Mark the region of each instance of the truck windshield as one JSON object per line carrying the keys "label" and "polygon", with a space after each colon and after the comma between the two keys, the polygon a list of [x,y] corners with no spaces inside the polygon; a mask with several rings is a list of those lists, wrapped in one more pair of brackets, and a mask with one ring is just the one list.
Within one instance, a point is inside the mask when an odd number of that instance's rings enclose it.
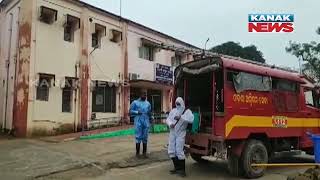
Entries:
{"label": "truck windshield", "polygon": [[320,108],[320,102],[319,95],[315,92],[317,91],[311,90],[307,90],[304,92],[306,105],[314,107]]}
{"label": "truck windshield", "polygon": [[312,90],[309,90],[304,92],[305,95],[305,99],[306,105],[313,106],[315,106],[315,103],[314,102]]}

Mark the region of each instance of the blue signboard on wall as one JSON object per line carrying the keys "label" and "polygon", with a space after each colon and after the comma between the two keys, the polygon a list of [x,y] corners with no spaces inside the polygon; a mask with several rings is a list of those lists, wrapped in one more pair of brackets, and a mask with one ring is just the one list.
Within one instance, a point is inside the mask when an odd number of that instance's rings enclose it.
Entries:
{"label": "blue signboard on wall", "polygon": [[160,64],[156,64],[155,71],[155,81],[161,83],[169,84],[173,84],[173,71],[171,67],[169,66],[164,65]]}

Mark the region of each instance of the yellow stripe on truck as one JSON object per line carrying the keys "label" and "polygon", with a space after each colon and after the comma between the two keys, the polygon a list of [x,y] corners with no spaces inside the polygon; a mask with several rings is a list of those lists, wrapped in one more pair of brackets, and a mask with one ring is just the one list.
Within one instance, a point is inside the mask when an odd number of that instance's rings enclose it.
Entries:
{"label": "yellow stripe on truck", "polygon": [[[235,115],[226,123],[226,127],[225,132],[226,137],[230,134],[233,128],[240,127],[264,127],[277,128],[279,127],[274,127],[273,122],[272,124],[273,116],[249,116]],[[308,128],[319,127],[319,122],[320,118],[294,118],[288,117],[286,118],[287,122],[287,128],[294,127]]]}

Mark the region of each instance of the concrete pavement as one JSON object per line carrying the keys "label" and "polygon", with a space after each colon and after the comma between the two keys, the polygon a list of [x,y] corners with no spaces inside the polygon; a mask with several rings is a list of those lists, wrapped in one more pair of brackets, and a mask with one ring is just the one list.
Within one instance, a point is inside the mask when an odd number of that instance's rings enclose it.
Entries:
{"label": "concrete pavement", "polygon": [[[145,160],[136,160],[134,156],[135,146],[133,137],[126,137],[107,139],[80,141],[81,140],[57,143],[50,143],[38,140],[32,139],[4,140],[0,140],[0,169],[1,179],[35,179],[33,178],[44,179],[57,175],[58,179],[68,179],[77,178],[78,172],[87,172],[83,175],[90,175],[89,177],[100,175],[110,168],[123,168],[136,166],[146,164],[157,161],[164,161],[168,159],[166,153],[164,145],[167,143],[167,134],[162,134],[160,135],[151,135],[150,140],[149,151],[152,152],[149,159]],[[64,173],[66,174],[71,173],[70,177],[63,177]],[[77,172],[73,174],[72,172]]]}
{"label": "concrete pavement", "polygon": [[[181,179],[190,180],[213,180],[211,179],[220,180],[236,180],[241,178],[234,177],[229,174],[227,170],[227,166],[226,162],[219,161],[217,162],[212,162],[205,164],[201,164],[197,163],[190,158],[187,161],[187,165],[186,167],[188,175],[185,179],[174,175],[169,174],[169,170],[173,167],[170,161],[159,163],[155,163],[147,165],[136,167],[124,169],[112,169],[103,175],[95,178],[91,178],[88,180],[151,180],[177,180]],[[296,173],[300,171],[301,172],[305,170],[305,168],[300,169],[298,168],[271,168],[273,169],[268,169],[266,175],[258,179],[261,180],[286,180],[288,175]],[[292,158],[299,161],[300,157],[296,158]],[[85,180],[80,178],[79,180]]]}
{"label": "concrete pavement", "polygon": [[[167,174],[172,165],[168,158],[165,146],[167,143],[168,134],[158,134],[156,135],[150,135],[149,153],[149,159],[143,160],[135,158],[135,145],[133,137],[123,137],[107,139],[91,140],[79,140],[55,143],[50,143],[35,139],[0,140],[0,180],[36,179],[45,180],[49,179],[53,180],[88,179],[104,179],[120,180],[124,179],[141,180],[158,180],[162,179],[173,180],[181,178]],[[227,168],[226,162],[219,161],[211,162],[207,164],[198,164],[189,158],[187,162],[187,171],[189,175],[188,179],[206,180],[213,179],[239,179],[229,175]],[[305,170],[305,168],[300,169],[296,168],[274,168],[268,170],[267,175],[260,179],[271,179],[275,180],[286,179],[287,175],[292,174],[296,172]],[[311,156],[298,156],[296,157],[286,157],[275,160],[278,162],[314,162]]]}

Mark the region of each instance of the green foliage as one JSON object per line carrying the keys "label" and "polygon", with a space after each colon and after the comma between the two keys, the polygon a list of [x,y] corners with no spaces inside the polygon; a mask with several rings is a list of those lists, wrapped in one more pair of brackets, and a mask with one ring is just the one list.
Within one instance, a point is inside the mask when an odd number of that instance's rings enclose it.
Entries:
{"label": "green foliage", "polygon": [[239,43],[235,43],[235,42],[230,41],[214,47],[209,50],[216,53],[223,54],[238,57],[255,61],[265,63],[265,60],[261,51],[259,51],[255,45],[245,46],[247,47],[242,47]]}
{"label": "green foliage", "polygon": [[[316,81],[320,81],[320,43],[314,42],[316,41],[312,41],[309,43],[299,43],[291,41],[290,40],[290,44],[286,49],[287,52],[290,53],[298,58],[300,58],[306,63],[302,65],[302,70],[304,74],[313,79]],[[316,33],[320,35],[320,26],[316,31]]]}

